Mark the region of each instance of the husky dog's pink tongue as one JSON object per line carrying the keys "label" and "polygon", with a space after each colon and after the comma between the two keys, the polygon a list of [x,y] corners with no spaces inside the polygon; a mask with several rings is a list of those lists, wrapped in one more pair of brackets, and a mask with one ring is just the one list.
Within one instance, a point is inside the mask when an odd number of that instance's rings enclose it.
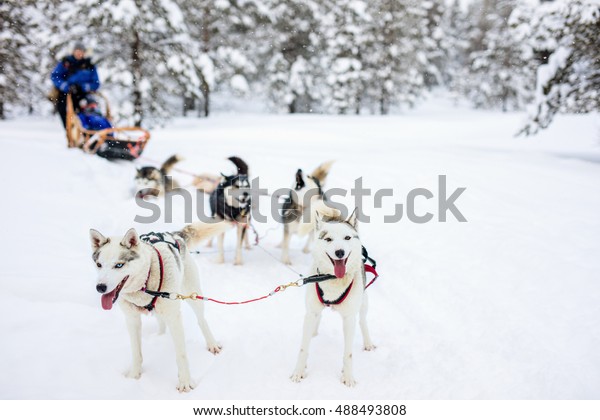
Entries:
{"label": "husky dog's pink tongue", "polygon": [[110,292],[106,293],[101,296],[101,303],[104,310],[108,310],[112,309],[114,302],[119,298],[119,294],[125,283],[128,280],[129,276],[128,274],[117,286],[117,287]]}
{"label": "husky dog's pink tongue", "polygon": [[343,278],[345,274],[346,270],[346,263],[347,259],[339,259],[335,260],[331,259],[334,265],[334,273],[337,278]]}
{"label": "husky dog's pink tongue", "polygon": [[101,297],[101,301],[102,307],[104,310],[108,310],[112,309],[113,305],[113,301],[116,293],[116,289],[109,293],[103,294]]}

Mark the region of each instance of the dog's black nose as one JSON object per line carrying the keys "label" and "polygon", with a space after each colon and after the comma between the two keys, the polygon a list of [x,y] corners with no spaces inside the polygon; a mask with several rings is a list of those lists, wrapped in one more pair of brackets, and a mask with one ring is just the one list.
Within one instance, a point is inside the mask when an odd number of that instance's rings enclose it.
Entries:
{"label": "dog's black nose", "polygon": [[341,259],[342,258],[344,257],[345,253],[345,251],[340,249],[341,250],[336,250],[335,253],[336,256]]}
{"label": "dog's black nose", "polygon": [[97,284],[96,289],[99,293],[105,293],[107,289],[107,286],[104,284]]}

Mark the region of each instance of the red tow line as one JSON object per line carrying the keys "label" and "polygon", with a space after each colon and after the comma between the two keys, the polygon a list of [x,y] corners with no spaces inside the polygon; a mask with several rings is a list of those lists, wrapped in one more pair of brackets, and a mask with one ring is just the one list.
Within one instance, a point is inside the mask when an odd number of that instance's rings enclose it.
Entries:
{"label": "red tow line", "polygon": [[[279,292],[283,291],[287,288],[291,286],[300,286],[294,282],[289,284],[277,286],[273,291],[266,295],[253,299],[242,301],[222,301],[215,299],[195,294],[188,297],[195,299],[206,301],[210,301],[216,303],[226,305],[237,305],[250,303],[262,300],[270,297]],[[366,285],[365,289],[369,287],[378,278],[378,274],[375,269],[370,265],[364,263],[365,271],[370,273],[376,276]],[[344,298],[346,297],[350,289],[350,287],[346,292]],[[314,284],[317,285],[318,283]]]}
{"label": "red tow line", "polygon": [[227,305],[234,305],[245,304],[262,300],[267,298],[281,291],[281,286],[279,286],[270,293],[266,295],[253,299],[242,301],[235,301],[227,302],[205,297],[199,295],[194,297],[199,300],[215,302],[215,303]]}
{"label": "red tow line", "polygon": [[[158,297],[175,300],[194,299],[212,302],[225,305],[238,305],[250,303],[266,299],[293,286],[298,287],[310,283],[315,282],[317,286],[317,294],[319,294],[318,282],[326,280],[328,276],[335,277],[331,275],[325,275],[319,274],[307,277],[301,277],[300,279],[290,283],[277,286],[274,290],[267,294],[256,298],[242,301],[223,301],[193,293],[189,295],[182,295],[174,293],[160,291],[162,284],[163,269],[162,266],[162,259],[159,252],[159,260],[161,267],[161,280],[158,291],[144,290],[147,293],[155,297],[149,306],[153,306]],[[376,281],[379,276],[375,268],[368,264],[364,264],[365,271],[374,275],[374,278],[365,286],[365,290]],[[352,285],[343,293],[343,298],[347,297]],[[249,227],[253,228],[252,224],[245,224],[247,229]],[[332,303],[337,305],[341,302]],[[236,222],[238,225],[243,223]],[[257,241],[258,243],[258,234]]]}

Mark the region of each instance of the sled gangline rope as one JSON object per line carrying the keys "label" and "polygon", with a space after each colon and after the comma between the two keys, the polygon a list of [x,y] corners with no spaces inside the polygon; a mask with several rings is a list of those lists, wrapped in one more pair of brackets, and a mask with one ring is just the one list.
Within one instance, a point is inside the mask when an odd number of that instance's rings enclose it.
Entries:
{"label": "sled gangline rope", "polygon": [[279,285],[268,294],[252,299],[241,301],[223,301],[203,296],[196,293],[192,293],[188,295],[184,295],[176,293],[163,292],[157,291],[145,290],[145,293],[149,294],[152,296],[174,300],[179,300],[194,299],[213,302],[228,305],[232,305],[245,304],[262,300],[271,297],[277,293],[285,291],[288,287],[299,287],[307,283],[314,282],[325,281],[336,277],[328,274],[322,275],[318,274],[308,277],[302,277],[295,281],[285,284]]}
{"label": "sled gangline rope", "polygon": [[[224,301],[204,296],[197,293],[192,293],[188,295],[183,295],[178,293],[162,292],[160,291],[144,290],[145,293],[155,297],[173,300],[182,300],[191,299],[214,302],[215,303],[227,305],[237,305],[255,302],[266,299],[291,287],[300,287],[306,284],[322,282],[336,278],[336,276],[331,274],[318,274],[306,277],[301,276],[298,280],[277,286],[277,287],[267,294],[259,297],[242,301]],[[372,273],[376,276],[366,285],[365,289],[369,287],[378,277],[376,270],[372,266],[365,264],[365,271]]]}
{"label": "sled gangline rope", "polygon": [[[202,181],[207,179],[197,174],[187,170],[175,167],[174,167],[170,169],[172,170],[171,171],[177,172],[191,176],[197,179]],[[140,155],[140,160],[142,160],[158,165],[159,167],[162,163],[154,159],[146,157],[141,157]]]}

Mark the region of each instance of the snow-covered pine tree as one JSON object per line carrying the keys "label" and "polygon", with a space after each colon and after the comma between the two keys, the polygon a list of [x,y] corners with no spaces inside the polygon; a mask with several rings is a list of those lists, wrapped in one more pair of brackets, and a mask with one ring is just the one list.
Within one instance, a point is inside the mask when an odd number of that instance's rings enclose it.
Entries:
{"label": "snow-covered pine tree", "polygon": [[532,40],[537,51],[544,51],[550,53],[547,64],[542,65],[538,68],[535,100],[530,113],[529,120],[521,132],[527,135],[534,134],[540,129],[547,128],[557,113],[586,113],[600,110],[600,49],[598,44],[600,35],[600,2],[596,0],[560,0],[538,7],[531,23],[533,30]]}
{"label": "snow-covered pine tree", "polygon": [[0,119],[5,119],[5,105],[10,104],[16,105],[18,104],[31,106],[32,95],[39,96],[40,92],[36,90],[32,82],[36,65],[36,46],[32,43],[35,26],[31,19],[32,6],[34,2],[30,0],[22,1],[6,1],[0,2]]}
{"label": "snow-covered pine tree", "polygon": [[[463,98],[470,98],[470,93],[475,82],[471,77],[471,73],[472,55],[484,50],[484,39],[485,35],[490,29],[490,23],[487,16],[494,3],[490,0],[474,0],[469,3],[466,11],[464,14],[464,25],[457,30],[462,29],[463,33],[459,36],[462,40],[462,48],[460,53],[464,61],[457,67],[457,71],[450,86],[457,96]],[[459,1],[455,7],[460,7]]]}
{"label": "snow-covered pine tree", "polygon": [[454,92],[458,91],[458,85],[460,82],[461,73],[467,62],[467,49],[469,45],[466,35],[469,27],[466,19],[466,15],[462,9],[459,0],[454,0],[445,10],[440,23],[442,38],[440,42],[440,46],[443,56],[443,64],[440,71],[444,85]]}
{"label": "snow-covered pine tree", "polygon": [[443,76],[444,68],[447,64],[447,51],[444,44],[448,42],[444,26],[442,23],[447,8],[445,0],[428,0],[421,2],[420,6],[424,9],[425,13],[424,19],[426,31],[423,38],[423,50],[426,60],[426,66],[424,76],[424,80],[425,86],[429,88],[443,84]]}
{"label": "snow-covered pine tree", "polygon": [[261,0],[178,0],[184,12],[184,16],[191,38],[195,40],[198,48],[196,52],[201,79],[201,88],[204,99],[203,114],[209,116],[210,92],[223,85],[236,94],[248,94],[250,82],[257,77],[257,60],[264,54],[261,50],[263,43],[259,42],[259,37],[264,35],[263,27],[268,18],[268,10]]}
{"label": "snow-covered pine tree", "polygon": [[422,94],[424,89],[424,75],[427,69],[427,58],[424,52],[424,38],[426,33],[425,12],[420,1],[414,0],[374,0],[369,2],[368,12],[371,16],[371,23],[367,29],[367,46],[364,59],[368,80],[367,93],[371,101],[377,104],[380,113],[385,114],[389,113],[391,105],[395,104],[412,106]]}
{"label": "snow-covered pine tree", "polygon": [[319,1],[309,0],[300,2],[287,0],[267,0],[266,3],[270,9],[271,21],[270,50],[266,59],[267,63],[265,69],[268,94],[273,104],[280,110],[286,109],[288,113],[305,112],[312,112],[314,106],[321,102],[323,89],[318,82],[324,80],[323,71],[320,52],[324,50],[324,43],[320,28],[320,19],[322,11]]}
{"label": "snow-covered pine tree", "polygon": [[366,83],[367,74],[364,70],[363,58],[367,44],[367,36],[365,30],[370,21],[370,16],[366,13],[367,2],[358,0],[334,0],[326,3],[326,7],[322,22],[323,33],[326,45],[323,60],[328,63],[325,67],[329,70],[326,76],[328,91],[325,105],[325,109],[342,114],[350,112],[358,114],[360,111]]}
{"label": "snow-covered pine tree", "polygon": [[460,88],[465,96],[478,108],[498,108],[504,111],[523,108],[532,96],[534,81],[534,61],[530,50],[514,29],[520,22],[510,21],[510,17],[517,4],[517,0],[484,0],[479,3],[472,3],[470,13],[477,26],[471,31],[469,60],[465,68]]}

